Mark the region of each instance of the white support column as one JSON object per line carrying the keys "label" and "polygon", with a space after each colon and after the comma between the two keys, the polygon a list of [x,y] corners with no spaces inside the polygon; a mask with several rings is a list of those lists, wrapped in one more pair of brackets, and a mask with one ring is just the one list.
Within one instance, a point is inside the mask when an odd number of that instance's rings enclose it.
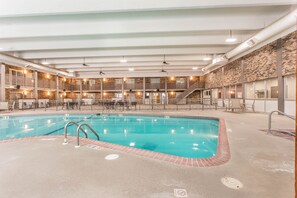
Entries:
{"label": "white support column", "polygon": [[79,83],[80,87],[80,101],[82,98],[82,93],[83,95],[82,90],[82,80],[78,81],[81,83]]}
{"label": "white support column", "polygon": [[124,88],[125,78],[123,78],[122,81],[122,89],[121,87],[122,91],[122,100],[124,100],[125,99],[124,94]]}
{"label": "white support column", "polygon": [[59,76],[56,76],[56,101],[59,101],[60,97],[59,96]]}
{"label": "white support column", "polygon": [[101,77],[100,82],[100,98],[102,101],[103,97],[103,81]]}
{"label": "white support column", "polygon": [[166,100],[166,104],[168,104],[168,94],[167,81],[168,80],[166,76],[165,79],[165,94]]}
{"label": "white support column", "polygon": [[38,72],[36,71],[34,71],[33,75],[34,73],[34,89],[33,91],[34,97],[37,101],[38,99]]}
{"label": "white support column", "polygon": [[143,105],[145,102],[145,97],[146,83],[146,79],[147,78],[143,77]]}
{"label": "white support column", "polygon": [[6,98],[5,93],[5,68],[6,68],[5,64],[0,64],[0,101],[3,102],[4,102]]}

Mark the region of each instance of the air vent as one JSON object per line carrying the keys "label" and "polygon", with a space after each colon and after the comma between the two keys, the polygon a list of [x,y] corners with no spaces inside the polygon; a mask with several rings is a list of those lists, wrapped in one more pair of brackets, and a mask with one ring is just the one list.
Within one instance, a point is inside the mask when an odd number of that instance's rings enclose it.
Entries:
{"label": "air vent", "polygon": [[247,41],[247,45],[250,47],[252,47],[257,43],[257,39],[255,38],[253,38]]}

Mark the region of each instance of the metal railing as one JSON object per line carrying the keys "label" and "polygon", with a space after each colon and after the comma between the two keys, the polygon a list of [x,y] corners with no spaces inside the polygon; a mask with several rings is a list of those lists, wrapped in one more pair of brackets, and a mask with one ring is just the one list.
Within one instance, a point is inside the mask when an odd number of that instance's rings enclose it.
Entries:
{"label": "metal railing", "polygon": [[[273,111],[269,113],[268,126],[268,130],[267,134],[270,134],[271,132],[271,128],[272,114],[274,113],[278,113],[289,118],[293,120],[296,120],[296,118],[285,113],[281,111],[277,110],[276,110],[274,111]],[[295,136],[295,135],[290,133],[290,134]]]}
{"label": "metal railing", "polygon": [[223,109],[223,107],[218,105],[217,99],[193,99],[189,98],[183,99],[183,103],[178,103],[176,98],[165,100],[167,99],[137,99],[133,100],[109,99],[67,99],[55,100],[41,99],[37,100],[33,99],[26,99],[14,100],[6,101],[10,104],[15,104],[14,109],[23,111],[30,110],[42,109],[45,111],[51,110],[52,111],[73,111],[95,111],[99,112],[108,111],[146,111],[146,110],[150,111],[179,110],[212,110]]}
{"label": "metal railing", "polygon": [[[71,121],[67,123],[64,127],[64,140],[63,144],[68,144],[67,135],[67,129],[70,124],[72,124],[76,125],[77,129],[79,127],[78,123]],[[86,138],[88,138],[88,135],[86,131],[85,131],[81,128],[80,130],[84,133]]]}
{"label": "metal railing", "polygon": [[80,124],[77,128],[76,132],[77,136],[77,145],[75,146],[76,148],[80,147],[79,142],[79,134],[80,128],[81,130],[83,126],[84,126],[88,127],[91,131],[97,138],[98,142],[100,139],[100,138],[98,134],[94,131],[94,129],[87,124],[83,123],[84,124]]}

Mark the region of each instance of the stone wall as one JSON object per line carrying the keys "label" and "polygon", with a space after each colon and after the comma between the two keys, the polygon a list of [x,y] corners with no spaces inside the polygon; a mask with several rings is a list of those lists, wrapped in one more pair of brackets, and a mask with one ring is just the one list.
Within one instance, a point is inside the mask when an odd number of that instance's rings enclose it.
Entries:
{"label": "stone wall", "polygon": [[249,82],[266,79],[269,78],[277,77],[277,57],[276,42],[274,42],[261,48],[243,57],[244,63],[244,80],[245,82]]}
{"label": "stone wall", "polygon": [[297,42],[297,32],[295,33],[289,34],[289,35],[283,38],[283,42],[282,57],[283,65],[282,74],[285,75],[295,74],[296,72],[296,60]]}
{"label": "stone wall", "polygon": [[224,67],[224,71],[223,82],[220,82],[225,86],[231,85],[233,84],[237,84],[241,82],[241,61],[239,60],[235,60]]}
{"label": "stone wall", "polygon": [[208,88],[220,87],[223,86],[223,80],[222,69],[218,69],[206,75],[205,80],[206,82],[205,87]]}
{"label": "stone wall", "polygon": [[[222,76],[222,67],[206,75],[205,76],[206,88],[214,88],[236,84],[241,83],[241,60],[245,61],[244,62],[244,73],[243,77],[245,82],[250,82],[272,78],[277,77],[277,53],[276,42],[273,42],[247,55],[224,66],[224,76]],[[282,39],[282,48],[283,69],[282,73],[284,76],[296,73],[296,45],[297,41],[296,36],[296,32],[295,32],[288,35]]]}

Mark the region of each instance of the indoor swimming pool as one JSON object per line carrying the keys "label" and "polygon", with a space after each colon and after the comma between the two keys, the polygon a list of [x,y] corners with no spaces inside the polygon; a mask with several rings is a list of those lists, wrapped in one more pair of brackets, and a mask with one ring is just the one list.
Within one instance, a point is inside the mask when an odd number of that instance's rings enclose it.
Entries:
{"label": "indoor swimming pool", "polygon": [[[97,132],[100,137],[100,141],[112,143],[135,148],[148,150],[188,158],[209,158],[216,155],[218,143],[219,120],[214,118],[177,117],[161,116],[133,115],[116,114],[104,115],[76,114],[62,114],[60,115],[17,116],[4,116],[0,117],[0,140],[34,136],[63,135],[65,124],[71,121],[77,122],[79,124],[85,123],[91,126]],[[76,136],[76,126],[73,125],[68,127],[68,134],[72,136]],[[88,133],[90,139],[96,139],[95,135]],[[88,132],[88,128],[84,129]]]}

